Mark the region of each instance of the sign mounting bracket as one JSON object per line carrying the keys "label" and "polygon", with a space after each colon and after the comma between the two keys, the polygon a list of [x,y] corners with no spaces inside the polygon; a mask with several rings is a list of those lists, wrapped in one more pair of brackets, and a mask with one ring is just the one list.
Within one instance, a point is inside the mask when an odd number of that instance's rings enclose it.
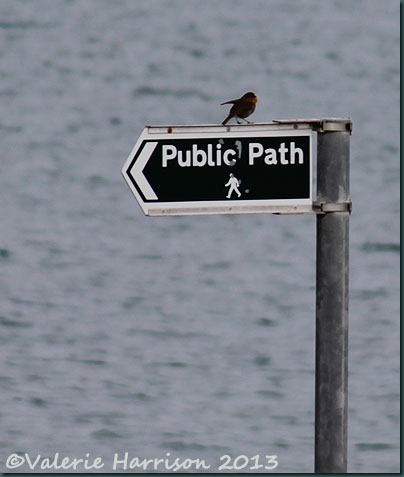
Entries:
{"label": "sign mounting bracket", "polygon": [[313,202],[313,211],[318,214],[323,214],[335,212],[349,212],[350,215],[352,211],[352,203],[349,199],[349,201],[337,202],[329,202],[319,201]]}

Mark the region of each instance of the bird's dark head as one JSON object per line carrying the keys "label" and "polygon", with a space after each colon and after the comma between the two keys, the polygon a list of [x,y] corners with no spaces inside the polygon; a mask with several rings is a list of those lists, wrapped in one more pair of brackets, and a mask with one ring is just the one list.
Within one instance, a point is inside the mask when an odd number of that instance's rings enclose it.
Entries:
{"label": "bird's dark head", "polygon": [[255,93],[253,92],[248,92],[244,94],[242,98],[250,102],[257,103],[258,101],[258,99]]}

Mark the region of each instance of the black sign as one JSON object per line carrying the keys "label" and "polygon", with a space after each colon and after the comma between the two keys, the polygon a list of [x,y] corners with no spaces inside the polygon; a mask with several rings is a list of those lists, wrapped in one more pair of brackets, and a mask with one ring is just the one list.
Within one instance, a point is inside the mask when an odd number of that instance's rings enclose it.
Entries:
{"label": "black sign", "polygon": [[254,132],[254,126],[246,126],[242,132],[226,132],[222,126],[222,133],[170,134],[159,135],[147,133],[142,135],[125,164],[122,172],[124,176],[145,212],[151,207],[189,207],[239,205],[237,206],[265,203],[302,203],[311,201],[311,131],[286,131],[282,134],[270,132]]}

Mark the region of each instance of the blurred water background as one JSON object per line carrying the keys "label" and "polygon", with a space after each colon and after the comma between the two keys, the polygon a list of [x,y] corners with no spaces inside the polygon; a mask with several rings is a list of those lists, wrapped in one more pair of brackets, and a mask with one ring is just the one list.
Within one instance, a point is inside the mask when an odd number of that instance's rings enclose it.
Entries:
{"label": "blurred water background", "polygon": [[108,463],[115,451],[141,457],[205,458],[216,468],[221,455],[278,455],[278,472],[313,472],[314,404],[315,220],[313,216],[275,216],[269,215],[145,218],[121,176],[121,168],[145,124],[221,123],[228,109],[218,104],[252,90],[261,98],[252,121],[321,117],[351,117],[354,123],[351,144],[351,194],[352,198],[350,276],[349,453],[349,472],[399,472],[399,26],[400,2],[391,0],[220,0],[0,0],[0,269],[1,291],[0,314],[0,460],[3,471],[5,458],[14,451],[51,456],[56,452],[73,457],[100,456]]}

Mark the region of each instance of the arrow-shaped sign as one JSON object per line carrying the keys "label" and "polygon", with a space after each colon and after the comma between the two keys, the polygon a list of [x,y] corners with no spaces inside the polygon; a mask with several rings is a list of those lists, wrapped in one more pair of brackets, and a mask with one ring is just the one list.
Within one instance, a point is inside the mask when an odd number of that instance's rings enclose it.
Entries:
{"label": "arrow-shaped sign", "polygon": [[270,212],[275,213],[312,212],[312,157],[311,128],[304,124],[296,128],[276,123],[235,126],[199,126],[145,127],[121,171],[125,179],[146,215],[184,215],[193,214]]}

